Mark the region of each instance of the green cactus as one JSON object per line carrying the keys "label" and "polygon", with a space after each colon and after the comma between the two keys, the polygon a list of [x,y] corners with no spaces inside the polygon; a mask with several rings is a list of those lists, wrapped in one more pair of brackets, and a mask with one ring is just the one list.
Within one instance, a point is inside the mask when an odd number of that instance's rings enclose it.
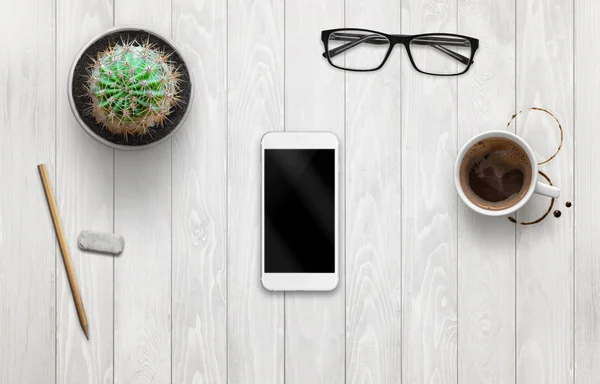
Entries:
{"label": "green cactus", "polygon": [[89,112],[95,119],[112,133],[125,136],[146,134],[151,127],[162,126],[173,109],[179,102],[179,74],[166,54],[147,42],[141,45],[133,41],[114,45],[99,53],[89,71],[89,78],[87,82],[87,89],[92,102]]}

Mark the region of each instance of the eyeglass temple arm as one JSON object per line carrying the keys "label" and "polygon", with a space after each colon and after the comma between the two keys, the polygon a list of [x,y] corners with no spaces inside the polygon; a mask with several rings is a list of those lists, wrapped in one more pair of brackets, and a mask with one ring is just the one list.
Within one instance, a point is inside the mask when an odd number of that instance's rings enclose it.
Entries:
{"label": "eyeglass temple arm", "polygon": [[[329,39],[334,40],[351,41],[348,43],[340,46],[329,51],[329,58],[332,58],[359,44],[364,42],[370,44],[381,45],[389,43],[387,39],[375,34],[369,35],[346,33],[335,33]],[[459,46],[466,46],[464,40],[460,39],[440,37],[424,37],[417,40],[413,40],[412,44],[423,45],[428,45],[444,53],[466,65],[473,62],[472,60],[443,46],[437,45],[439,44]],[[327,58],[327,52],[323,52],[323,57]],[[408,35],[393,35],[399,37],[405,37]]]}

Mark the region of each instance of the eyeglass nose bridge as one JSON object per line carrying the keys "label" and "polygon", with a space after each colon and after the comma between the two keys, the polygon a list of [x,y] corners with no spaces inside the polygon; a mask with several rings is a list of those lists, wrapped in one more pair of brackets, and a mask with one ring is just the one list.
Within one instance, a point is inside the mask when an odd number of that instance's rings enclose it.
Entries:
{"label": "eyeglass nose bridge", "polygon": [[410,36],[409,35],[397,34],[392,34],[394,35],[390,35],[390,42],[392,46],[399,44],[403,45],[407,47],[410,40]]}

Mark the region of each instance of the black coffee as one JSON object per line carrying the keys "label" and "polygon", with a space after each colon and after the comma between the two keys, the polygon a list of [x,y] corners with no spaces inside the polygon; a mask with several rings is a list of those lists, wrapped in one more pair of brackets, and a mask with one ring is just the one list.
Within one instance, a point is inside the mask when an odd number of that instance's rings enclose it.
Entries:
{"label": "black coffee", "polygon": [[466,153],[461,166],[460,178],[463,190],[471,202],[485,209],[496,210],[506,209],[515,204],[524,196],[531,182],[532,172],[531,164],[526,152],[517,143],[505,138],[488,138],[474,144]]}

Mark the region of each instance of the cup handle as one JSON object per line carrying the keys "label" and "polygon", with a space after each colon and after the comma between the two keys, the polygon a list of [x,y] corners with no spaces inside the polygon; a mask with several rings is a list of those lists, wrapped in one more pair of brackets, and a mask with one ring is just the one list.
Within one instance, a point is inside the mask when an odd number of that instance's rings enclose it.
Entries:
{"label": "cup handle", "polygon": [[535,188],[535,193],[538,194],[554,198],[558,198],[560,195],[560,189],[556,187],[543,183],[538,181]]}

